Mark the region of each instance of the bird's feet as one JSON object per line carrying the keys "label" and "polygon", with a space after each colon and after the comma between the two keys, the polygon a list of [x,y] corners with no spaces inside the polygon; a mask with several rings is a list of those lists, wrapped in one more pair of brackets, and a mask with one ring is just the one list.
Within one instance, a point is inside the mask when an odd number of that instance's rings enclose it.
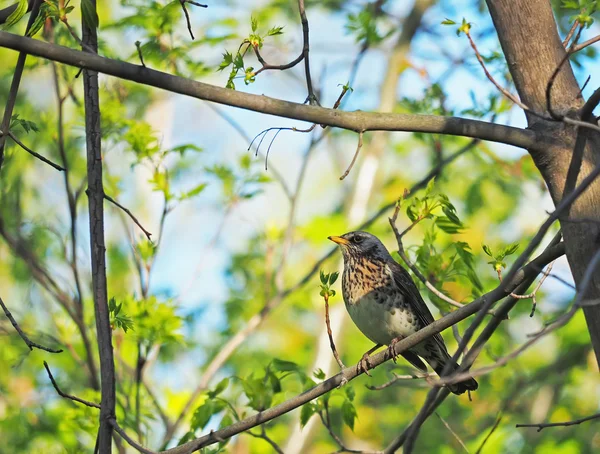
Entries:
{"label": "bird's feet", "polygon": [[369,370],[372,366],[370,362],[370,351],[365,353],[364,353],[362,357],[358,363],[357,364],[357,373],[359,374],[363,371],[364,371],[366,375],[371,376],[369,372]]}
{"label": "bird's feet", "polygon": [[396,344],[403,338],[399,337],[398,337],[393,339],[392,340],[388,346],[388,353],[392,360],[396,363],[396,359],[399,355],[396,354],[395,349],[395,344]]}

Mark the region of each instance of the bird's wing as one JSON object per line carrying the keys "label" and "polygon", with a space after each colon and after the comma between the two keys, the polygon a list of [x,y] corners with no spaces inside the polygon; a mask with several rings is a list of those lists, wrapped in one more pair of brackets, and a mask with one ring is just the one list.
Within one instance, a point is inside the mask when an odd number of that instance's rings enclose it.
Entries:
{"label": "bird's wing", "polygon": [[[434,322],[434,318],[426,304],[422,298],[419,291],[411,277],[405,269],[393,260],[388,263],[394,283],[402,293],[408,297],[408,301],[415,313],[422,327],[426,326]],[[443,340],[440,334],[438,332],[432,337],[442,351],[447,353],[447,349]]]}

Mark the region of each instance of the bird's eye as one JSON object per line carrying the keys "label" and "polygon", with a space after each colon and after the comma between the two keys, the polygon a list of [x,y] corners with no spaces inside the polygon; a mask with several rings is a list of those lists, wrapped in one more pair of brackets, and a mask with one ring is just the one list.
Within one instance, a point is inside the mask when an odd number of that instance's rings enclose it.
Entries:
{"label": "bird's eye", "polygon": [[364,238],[359,236],[354,236],[352,240],[353,242],[357,244],[362,242]]}

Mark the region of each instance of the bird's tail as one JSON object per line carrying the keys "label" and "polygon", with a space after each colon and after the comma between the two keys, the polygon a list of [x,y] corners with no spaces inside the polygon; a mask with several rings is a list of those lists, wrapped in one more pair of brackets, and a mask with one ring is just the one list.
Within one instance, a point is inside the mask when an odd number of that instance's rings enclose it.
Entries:
{"label": "bird's tail", "polygon": [[[466,380],[446,385],[451,392],[457,395],[462,394],[467,391],[474,391],[478,389],[478,384],[476,380],[472,378],[467,378]],[[436,373],[441,376],[443,371],[445,367],[445,363],[435,368]],[[460,367],[458,363],[453,362],[453,367],[451,371],[445,375],[449,375],[456,371]],[[449,355],[446,361],[453,361]]]}

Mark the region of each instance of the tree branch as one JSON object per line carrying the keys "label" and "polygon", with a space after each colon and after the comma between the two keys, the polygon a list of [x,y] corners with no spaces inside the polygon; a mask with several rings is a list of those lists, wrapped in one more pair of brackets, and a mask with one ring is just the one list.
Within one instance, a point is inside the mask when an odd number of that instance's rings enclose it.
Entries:
{"label": "tree branch", "polygon": [[36,152],[31,149],[25,145],[9,130],[6,134],[18,145],[27,152],[47,164],[59,171],[65,171],[65,169],[59,165],[53,162]]}
{"label": "tree branch", "polygon": [[120,427],[115,418],[110,418],[109,422],[116,432],[131,446],[138,451],[144,454],[156,454],[155,451],[152,451],[142,446],[134,440]]}
{"label": "tree branch", "polygon": [[139,221],[133,214],[131,211],[122,205],[114,199],[106,194],[104,194],[104,198],[125,212],[142,231],[150,242],[151,240],[151,233],[145,229]]}
{"label": "tree branch", "polygon": [[537,428],[537,432],[539,432],[546,428],[553,427],[557,427],[561,426],[564,427],[581,424],[581,423],[600,418],[600,413],[598,413],[593,415],[582,418],[575,420],[563,422],[551,423],[529,424],[516,424],[515,428],[533,427]]}
{"label": "tree branch", "polygon": [[43,362],[43,363],[49,377],[53,386],[57,392],[61,397],[69,399],[76,402],[80,403],[89,407],[101,409],[100,405],[77,397],[63,392],[58,386],[54,378],[46,361]]}
{"label": "tree branch", "polygon": [[[101,390],[101,406],[98,435],[98,451],[103,454],[110,454],[112,450],[113,427],[109,421],[115,418],[116,392],[112,337],[108,306],[104,228],[104,212],[103,207],[104,197],[102,160],[98,73],[85,68],[83,72],[87,161],[88,196],[91,260],[93,297],[100,364]],[[97,53],[98,46],[96,29],[87,25],[82,17],[83,43]],[[92,8],[96,9],[96,0],[89,0]],[[81,54],[94,55],[86,52]]]}
{"label": "tree branch", "polygon": [[473,137],[521,147],[534,149],[549,145],[549,138],[529,130],[456,117],[360,112],[347,112],[315,106],[299,104],[258,95],[240,92],[186,79],[136,65],[106,58],[93,54],[35,40],[0,31],[0,47],[23,51],[33,55],[81,68],[95,71],[200,99],[268,114],[357,131],[369,131],[378,130],[424,132]]}
{"label": "tree branch", "polygon": [[20,327],[0,297],[0,304],[6,316],[9,320],[14,328],[29,348],[31,352],[35,348],[46,351],[52,353],[60,353],[64,351],[61,349],[53,349],[42,345],[32,341],[27,336]]}

